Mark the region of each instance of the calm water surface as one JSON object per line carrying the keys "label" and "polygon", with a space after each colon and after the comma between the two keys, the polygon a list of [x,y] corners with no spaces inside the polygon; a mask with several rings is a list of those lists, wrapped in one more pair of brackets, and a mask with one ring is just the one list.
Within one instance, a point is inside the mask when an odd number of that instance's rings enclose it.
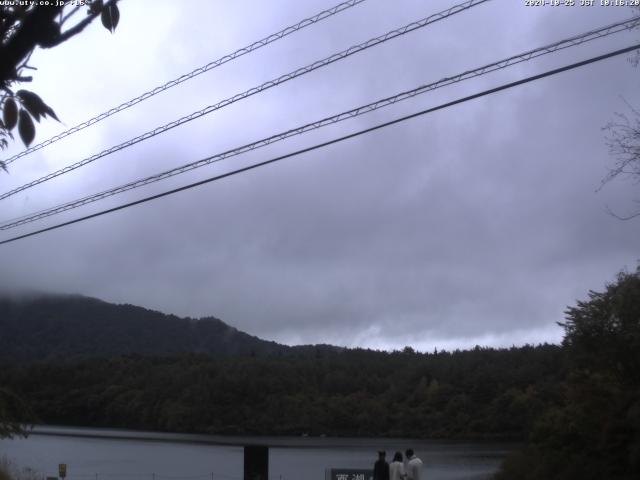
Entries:
{"label": "calm water surface", "polygon": [[56,476],[58,463],[67,463],[67,480],[241,480],[243,475],[243,449],[241,445],[245,443],[263,443],[276,446],[270,449],[270,480],[324,480],[325,468],[372,468],[378,449],[386,449],[388,458],[395,451],[412,447],[425,464],[425,476],[428,480],[483,479],[491,478],[501,461],[514,446],[510,444],[480,443],[423,442],[399,439],[370,439],[221,437],[200,435],[177,435],[119,430],[40,427],[40,433],[32,434],[26,439],[0,440],[0,456],[5,456],[20,468],[30,468],[45,475]]}

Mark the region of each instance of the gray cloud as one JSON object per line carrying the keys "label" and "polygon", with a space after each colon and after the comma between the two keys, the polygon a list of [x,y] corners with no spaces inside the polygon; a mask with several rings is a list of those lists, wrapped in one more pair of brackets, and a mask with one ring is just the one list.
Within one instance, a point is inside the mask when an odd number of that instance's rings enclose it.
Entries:
{"label": "gray cloud", "polygon": [[[595,193],[610,161],[601,128],[626,99],[638,103],[635,80],[638,73],[621,57],[442,111],[237,177],[0,248],[0,279],[10,286],[79,293],[190,316],[214,315],[250,333],[285,342],[322,342],[396,349],[408,344],[421,349],[558,341],[563,309],[637,261],[640,222],[619,222],[606,213],[605,205],[625,210],[638,195],[637,186],[617,181]],[[630,12],[604,8],[528,9],[516,2],[496,1],[239,103],[5,202],[3,216],[19,215],[211,154],[339,111],[622,18]],[[144,23],[145,1],[122,7],[122,25],[113,37],[94,27],[84,39],[35,57],[40,68],[34,87],[70,125],[329,5],[324,2],[235,3],[224,12],[204,1],[192,10],[161,1],[154,22]],[[323,24],[206,75],[14,164],[11,176],[2,178],[9,188],[323,56],[448,6],[443,0],[426,6],[416,0],[401,3],[371,1]],[[633,32],[442,90],[365,117],[345,123],[86,208],[87,213],[299,148],[520,77],[623,46],[638,37]],[[40,140],[64,127],[46,123],[38,133]],[[79,210],[60,218],[75,218]]]}

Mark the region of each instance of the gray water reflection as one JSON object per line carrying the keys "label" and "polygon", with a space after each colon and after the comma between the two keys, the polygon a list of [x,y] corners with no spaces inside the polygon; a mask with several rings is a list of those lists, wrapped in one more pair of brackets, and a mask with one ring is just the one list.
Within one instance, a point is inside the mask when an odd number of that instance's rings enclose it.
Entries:
{"label": "gray water reflection", "polygon": [[[411,446],[425,463],[425,474],[431,480],[486,479],[491,477],[513,445],[505,444],[435,442],[422,442],[398,439],[365,439],[218,437],[199,435],[179,435],[113,430],[56,428],[47,430],[48,435],[34,434],[27,439],[0,440],[0,453],[22,468],[31,468],[45,475],[56,476],[58,463],[68,464],[68,480],[218,480],[232,480],[243,479],[243,443],[262,443],[278,446],[270,449],[270,476],[271,480],[324,479],[325,468],[336,467],[371,468],[378,449],[386,449],[390,457],[395,450],[403,451]],[[237,446],[223,445],[219,443],[233,443]],[[88,436],[67,436],[79,434]]]}

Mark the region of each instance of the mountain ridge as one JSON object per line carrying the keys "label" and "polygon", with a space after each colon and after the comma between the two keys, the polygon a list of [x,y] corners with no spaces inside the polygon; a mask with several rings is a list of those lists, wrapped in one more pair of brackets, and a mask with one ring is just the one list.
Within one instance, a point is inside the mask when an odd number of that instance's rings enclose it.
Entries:
{"label": "mountain ridge", "polygon": [[145,355],[168,355],[188,353],[228,356],[261,355],[277,355],[307,352],[311,350],[341,350],[329,345],[316,345],[288,346],[254,336],[240,330],[213,316],[199,318],[181,317],[130,304],[115,304],[97,298],[74,294],[29,293],[9,294],[0,292],[0,359],[7,361],[43,361],[52,359],[136,354]]}

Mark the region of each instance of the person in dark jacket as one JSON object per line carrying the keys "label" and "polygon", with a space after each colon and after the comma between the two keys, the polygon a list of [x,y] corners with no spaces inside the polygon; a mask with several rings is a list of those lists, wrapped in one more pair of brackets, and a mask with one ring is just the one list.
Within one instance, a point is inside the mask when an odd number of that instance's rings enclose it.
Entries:
{"label": "person in dark jacket", "polygon": [[374,465],[373,476],[373,480],[389,480],[389,465],[385,458],[387,453],[384,451],[378,451],[378,459]]}

